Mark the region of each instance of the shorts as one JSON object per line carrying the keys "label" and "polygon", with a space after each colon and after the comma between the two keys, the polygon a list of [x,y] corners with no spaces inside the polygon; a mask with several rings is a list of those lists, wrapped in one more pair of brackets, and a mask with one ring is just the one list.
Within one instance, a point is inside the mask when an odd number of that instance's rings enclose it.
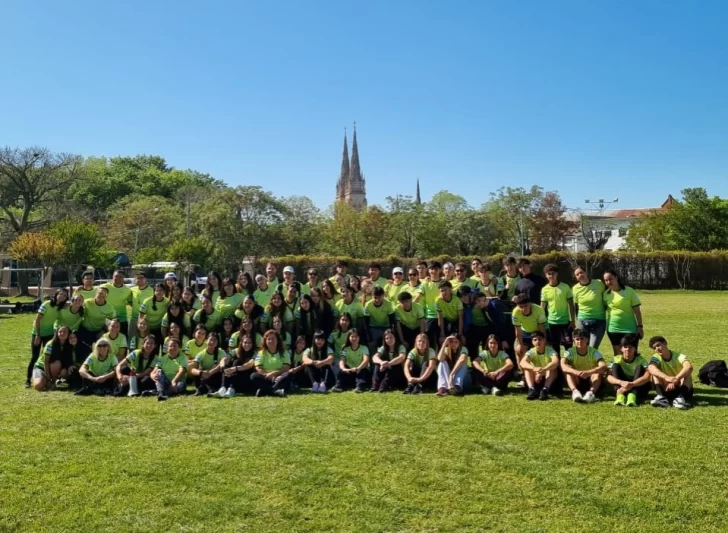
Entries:
{"label": "shorts", "polygon": [[[607,332],[607,335],[609,339],[612,346],[617,346],[621,345],[621,342],[624,337],[630,333],[627,333]],[[632,333],[635,334],[637,333]]]}

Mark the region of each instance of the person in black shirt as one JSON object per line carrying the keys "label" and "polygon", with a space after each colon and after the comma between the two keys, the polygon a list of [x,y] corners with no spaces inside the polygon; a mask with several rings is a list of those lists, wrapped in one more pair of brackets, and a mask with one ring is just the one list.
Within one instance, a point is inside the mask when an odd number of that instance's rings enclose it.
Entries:
{"label": "person in black shirt", "polygon": [[527,294],[532,302],[541,302],[541,290],[547,283],[546,279],[538,274],[534,274],[531,269],[531,264],[530,260],[524,257],[525,258],[520,258],[518,264],[521,275],[521,279],[517,282],[516,289],[516,294]]}

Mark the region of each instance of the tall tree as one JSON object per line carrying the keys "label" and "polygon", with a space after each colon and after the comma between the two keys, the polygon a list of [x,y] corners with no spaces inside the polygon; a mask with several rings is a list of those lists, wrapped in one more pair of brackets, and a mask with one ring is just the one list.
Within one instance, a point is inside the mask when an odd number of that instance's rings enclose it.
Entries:
{"label": "tall tree", "polygon": [[576,234],[579,226],[566,218],[566,208],[557,192],[548,191],[536,199],[535,210],[529,220],[530,241],[532,252],[539,253],[545,253],[563,249],[565,238]]}
{"label": "tall tree", "polygon": [[424,223],[424,209],[422,205],[417,203],[409,196],[399,196],[393,197],[387,197],[388,222],[385,237],[387,242],[391,244],[393,248],[392,253],[407,258],[416,257],[421,248],[421,241],[420,237],[422,224]]}
{"label": "tall tree", "polygon": [[529,229],[532,225],[531,220],[538,208],[539,203],[544,194],[542,187],[534,185],[528,190],[521,188],[502,187],[495,192],[491,194],[491,200],[485,207],[496,215],[504,231],[508,244],[518,249],[522,254],[530,254]]}
{"label": "tall tree", "polygon": [[279,226],[279,241],[283,254],[302,255],[315,253],[319,247],[321,214],[319,210],[308,196],[291,196],[280,200],[287,207],[287,211],[284,215],[282,222]]}
{"label": "tall tree", "polygon": [[107,247],[97,225],[79,220],[69,218],[53,223],[48,229],[48,234],[61,240],[64,244],[63,253],[59,261],[67,270],[69,278],[69,286],[73,286],[75,275],[80,268],[85,265],[104,266],[110,266],[113,254]]}
{"label": "tall tree", "polygon": [[159,196],[128,195],[124,197],[113,205],[107,212],[106,221],[103,227],[103,232],[108,243],[119,251],[123,251],[129,254],[133,261],[137,261],[136,254],[138,250],[155,245],[166,247],[170,240],[184,237],[184,212],[173,201]]}
{"label": "tall tree", "polygon": [[[64,250],[64,244],[61,239],[46,232],[38,232],[28,231],[19,235],[11,244],[8,250],[11,257],[20,262],[30,265],[37,265],[41,267],[42,271],[42,276],[40,282],[41,284],[46,276],[50,267],[58,262],[63,258]],[[39,289],[38,295],[43,294]]]}

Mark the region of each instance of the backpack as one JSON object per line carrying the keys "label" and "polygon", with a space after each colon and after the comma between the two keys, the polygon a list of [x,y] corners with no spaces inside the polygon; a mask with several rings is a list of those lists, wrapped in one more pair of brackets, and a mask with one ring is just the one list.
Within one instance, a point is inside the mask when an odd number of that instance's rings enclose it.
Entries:
{"label": "backpack", "polygon": [[701,367],[698,374],[700,382],[707,385],[724,388],[728,388],[728,367],[725,361],[719,360],[712,360]]}

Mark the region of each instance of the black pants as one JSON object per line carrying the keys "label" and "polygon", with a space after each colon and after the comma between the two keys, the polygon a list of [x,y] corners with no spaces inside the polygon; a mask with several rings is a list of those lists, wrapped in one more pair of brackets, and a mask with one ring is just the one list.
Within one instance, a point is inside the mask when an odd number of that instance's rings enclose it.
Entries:
{"label": "black pants", "polygon": [[[647,371],[640,366],[637,365],[634,376],[630,377],[624,373],[619,365],[613,364],[611,371],[611,375],[617,379],[624,381],[634,382],[642,376]],[[647,399],[650,388],[650,381],[645,384],[630,391],[634,392],[641,401]],[[620,386],[618,385],[614,385],[615,393],[619,390]]]}
{"label": "black pants", "polygon": [[221,387],[222,381],[222,372],[218,372],[211,375],[204,379],[199,376],[195,376],[195,387],[198,389],[202,388],[204,392],[215,392]]}
{"label": "black pants", "polygon": [[655,381],[655,387],[657,394],[665,397],[669,400],[672,401],[680,395],[687,401],[691,401],[693,394],[693,389],[685,386],[681,386],[672,390],[673,391],[667,391],[665,387]]}
{"label": "black pants", "polygon": [[487,339],[490,334],[494,333],[494,330],[491,325],[481,326],[470,324],[465,334],[466,340],[466,347],[468,350],[471,360],[478,356],[481,351],[487,349]]}
{"label": "black pants", "polygon": [[458,327],[459,323],[458,320],[453,321],[443,318],[443,331],[441,332],[441,336],[447,337],[450,335],[458,335]]}
{"label": "black pants", "polygon": [[324,382],[327,387],[331,386],[334,380],[332,368],[329,364],[320,368],[312,365],[307,365],[304,370],[305,374],[308,378],[311,384]]}
{"label": "black pants", "polygon": [[372,381],[372,388],[380,390],[395,389],[400,388],[404,380],[404,375],[402,365],[389,366],[386,370],[381,370],[381,366],[375,363]]}
{"label": "black pants", "polygon": [[382,346],[384,333],[388,328],[384,327],[380,327],[370,326],[367,331],[368,347],[371,354],[375,353],[378,349],[378,348]]}
{"label": "black pants", "polygon": [[[230,376],[221,376],[221,385],[227,388],[232,387],[237,394],[250,394],[256,392],[253,389],[253,384],[251,380],[251,375],[256,371],[252,368],[244,371],[235,373]],[[241,362],[232,366],[242,366],[245,362]]]}
{"label": "black pants", "polygon": [[426,331],[428,338],[430,347],[437,351],[439,344],[439,340],[440,332],[437,318],[427,318],[426,321]]}
{"label": "black pants", "polygon": [[414,329],[409,328],[401,324],[400,323],[400,327],[402,332],[402,337],[401,342],[406,346],[407,350],[411,350],[415,348],[415,343],[417,335],[419,335],[420,331],[419,327]]}
{"label": "black pants", "polygon": [[[155,382],[148,376],[141,377],[137,376],[137,388],[139,393],[146,391],[155,390],[156,386]],[[128,382],[127,384],[118,386],[118,390],[120,395],[124,395],[128,394],[130,388]],[[129,373],[128,369],[123,369],[122,374],[128,375]]]}
{"label": "black pants", "polygon": [[354,385],[358,389],[365,389],[369,381],[369,375],[368,370],[365,368],[355,373],[349,373],[339,372],[336,381],[336,386],[343,390],[351,389]]}
{"label": "black pants", "polygon": [[91,353],[93,345],[101,335],[101,331],[90,331],[81,326],[80,326],[77,332],[76,361],[80,366]]}
{"label": "black pants", "polygon": [[113,393],[115,387],[116,381],[115,379],[111,378],[101,383],[96,383],[82,377],[82,383],[84,387],[91,390],[95,392],[99,391],[110,394]]}
{"label": "black pants", "polygon": [[573,343],[569,324],[549,324],[549,329],[547,330],[549,343],[558,354],[561,354],[561,347],[563,346],[566,351],[573,346]]}
{"label": "black pants", "polygon": [[267,379],[261,374],[257,372],[251,373],[250,379],[253,384],[253,386],[256,390],[260,390],[262,395],[269,395],[278,390],[286,390],[288,386],[290,375],[288,375],[275,383]]}
{"label": "black pants", "polygon": [[499,389],[504,390],[507,388],[509,383],[512,379],[512,372],[508,372],[501,378],[497,380],[494,380],[486,376],[482,373],[476,370],[474,372],[477,377],[477,380],[480,385],[484,387],[493,388],[495,387]]}
{"label": "black pants", "polygon": [[27,380],[30,381],[33,373],[33,369],[38,359],[46,344],[52,340],[53,336],[40,336],[40,343],[36,346],[34,342],[35,338],[39,336],[33,335],[31,338],[31,359],[28,365],[27,370]]}

